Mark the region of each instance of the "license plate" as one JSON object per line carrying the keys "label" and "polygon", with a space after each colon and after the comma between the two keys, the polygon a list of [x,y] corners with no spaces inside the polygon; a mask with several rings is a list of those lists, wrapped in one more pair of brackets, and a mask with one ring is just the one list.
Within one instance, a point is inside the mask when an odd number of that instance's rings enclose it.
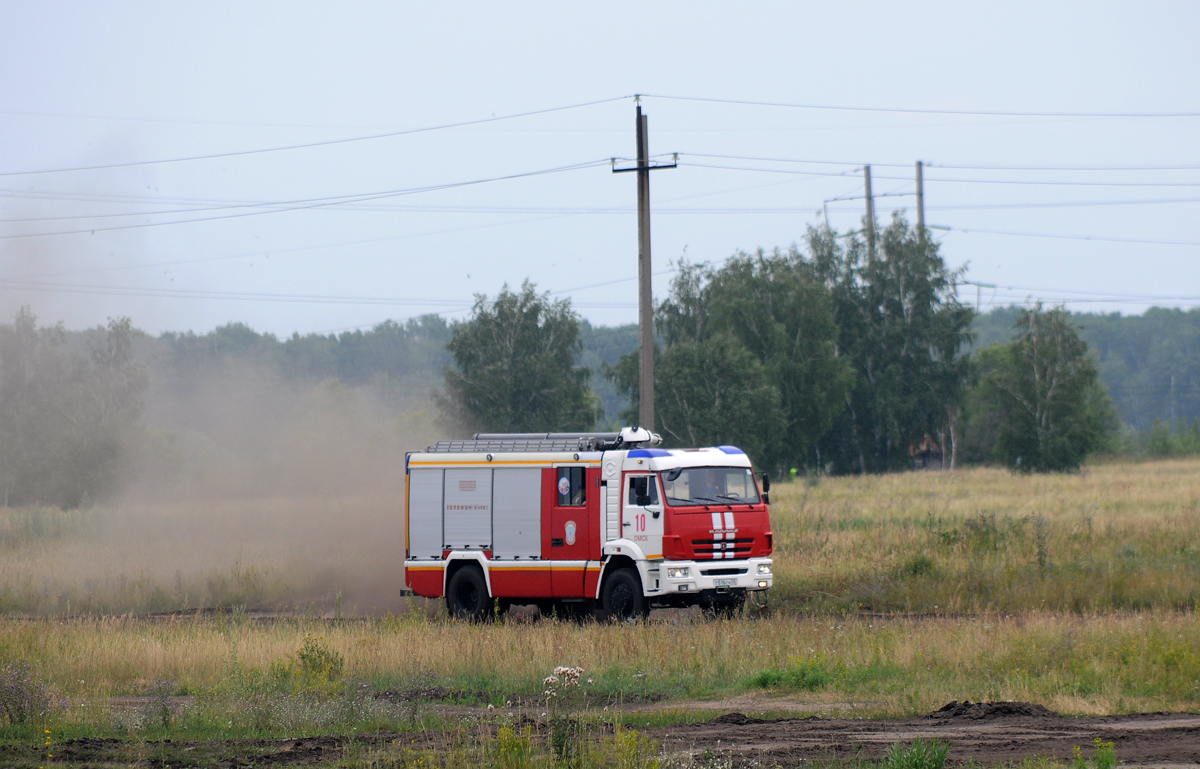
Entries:
{"label": "license plate", "polygon": [[736,586],[737,582],[737,578],[722,578],[713,580],[716,587],[723,587]]}

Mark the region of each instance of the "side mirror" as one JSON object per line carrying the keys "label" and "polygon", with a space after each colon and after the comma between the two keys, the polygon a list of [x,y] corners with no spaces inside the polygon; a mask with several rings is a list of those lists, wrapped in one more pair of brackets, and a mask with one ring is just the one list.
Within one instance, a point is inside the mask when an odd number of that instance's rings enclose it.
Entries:
{"label": "side mirror", "polygon": [[636,505],[642,507],[646,507],[651,503],[651,499],[649,495],[643,492],[639,492],[636,496],[635,501]]}
{"label": "side mirror", "polygon": [[764,504],[770,504],[769,492],[770,490],[770,482],[769,475],[764,472],[762,476],[762,497]]}

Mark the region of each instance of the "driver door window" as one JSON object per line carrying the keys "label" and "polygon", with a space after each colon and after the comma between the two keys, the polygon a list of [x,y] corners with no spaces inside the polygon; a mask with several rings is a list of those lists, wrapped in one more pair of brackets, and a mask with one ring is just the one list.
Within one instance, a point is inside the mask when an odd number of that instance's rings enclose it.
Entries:
{"label": "driver door window", "polygon": [[654,480],[652,475],[630,477],[627,498],[627,505],[642,507],[656,506],[659,502],[657,485]]}

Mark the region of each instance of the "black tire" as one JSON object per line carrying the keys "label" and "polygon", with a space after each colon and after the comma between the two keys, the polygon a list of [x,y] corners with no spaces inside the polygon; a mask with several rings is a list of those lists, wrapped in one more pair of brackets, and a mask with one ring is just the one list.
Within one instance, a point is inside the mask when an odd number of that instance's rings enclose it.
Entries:
{"label": "black tire", "polygon": [[464,566],[454,573],[447,586],[446,601],[448,612],[452,618],[473,621],[484,621],[491,617],[493,605],[481,570],[476,566]]}
{"label": "black tire", "polygon": [[605,581],[601,593],[601,607],[608,621],[632,621],[644,618],[648,612],[648,604],[643,594],[641,582],[638,573],[635,569],[627,567],[618,569],[609,575]]}

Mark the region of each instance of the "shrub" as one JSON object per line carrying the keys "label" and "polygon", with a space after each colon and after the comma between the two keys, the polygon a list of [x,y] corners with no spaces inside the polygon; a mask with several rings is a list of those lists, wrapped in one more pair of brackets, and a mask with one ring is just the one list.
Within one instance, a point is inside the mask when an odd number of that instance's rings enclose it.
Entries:
{"label": "shrub", "polygon": [[797,660],[788,670],[766,670],[751,678],[751,685],[760,688],[785,688],[807,690],[815,690],[823,688],[831,682],[832,677],[822,656],[815,656],[806,660]]}
{"label": "shrub", "polygon": [[936,740],[928,741],[916,739],[907,748],[898,743],[893,744],[885,755],[884,765],[889,769],[943,769],[949,750],[949,746]]}
{"label": "shrub", "polygon": [[35,722],[43,719],[49,715],[58,703],[57,699],[42,683],[30,664],[23,660],[13,660],[0,667],[0,719],[10,724],[19,725]]}

